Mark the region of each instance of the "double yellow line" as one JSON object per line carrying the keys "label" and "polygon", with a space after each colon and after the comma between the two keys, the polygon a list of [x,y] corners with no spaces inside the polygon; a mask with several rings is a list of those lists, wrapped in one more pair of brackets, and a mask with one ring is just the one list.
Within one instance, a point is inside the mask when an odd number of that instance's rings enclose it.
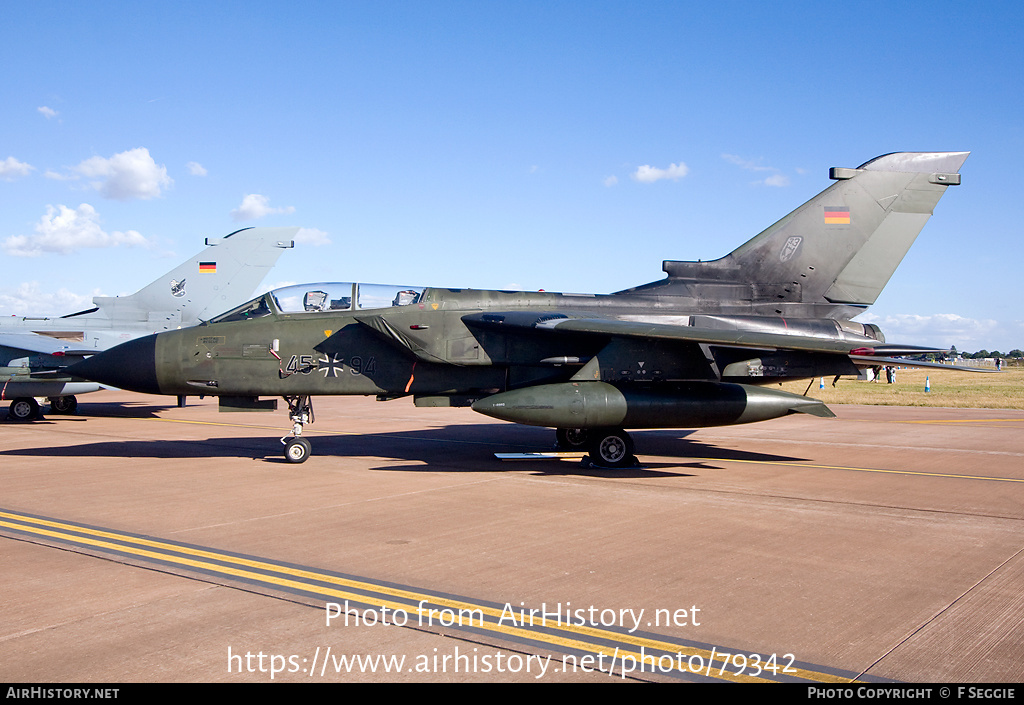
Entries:
{"label": "double yellow line", "polygon": [[[215,550],[13,512],[0,509],[0,533],[16,538],[34,537],[46,543],[79,548],[105,555],[125,555],[143,562],[220,575],[252,585],[310,594],[329,602],[345,602],[408,614],[419,629],[426,610],[433,610],[436,617],[465,614],[484,615],[484,620],[472,619],[468,627],[521,643],[525,642],[549,646],[563,652],[588,654],[598,658],[602,667],[617,676],[630,658],[634,675],[650,674],[659,663],[659,655],[674,664],[664,669],[657,668],[656,673],[675,676],[698,675],[720,680],[747,682],[772,682],[778,680],[770,669],[762,669],[758,676],[748,662],[750,654],[741,651],[699,647],[690,644],[595,627],[566,624],[552,627],[550,618],[542,629],[507,623],[511,621],[503,608],[430,593],[331,574],[306,567],[285,565],[253,557],[233,555]],[[786,680],[846,684],[850,678],[791,664],[780,655],[776,660],[776,674]],[[641,674],[640,665],[645,656],[648,664]],[[458,625],[444,623],[445,628],[459,630]],[[739,655],[748,659],[740,663]]]}

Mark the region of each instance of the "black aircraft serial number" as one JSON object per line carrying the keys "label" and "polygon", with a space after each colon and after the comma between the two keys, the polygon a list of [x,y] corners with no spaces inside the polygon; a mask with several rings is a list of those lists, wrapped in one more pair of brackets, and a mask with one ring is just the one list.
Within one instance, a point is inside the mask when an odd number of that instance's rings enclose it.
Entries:
{"label": "black aircraft serial number", "polygon": [[337,377],[346,370],[353,375],[373,375],[376,371],[376,358],[372,356],[365,358],[357,355],[347,359],[338,355],[328,356],[317,358],[312,355],[292,355],[284,369],[286,373],[308,375],[316,371],[322,373],[324,377]]}

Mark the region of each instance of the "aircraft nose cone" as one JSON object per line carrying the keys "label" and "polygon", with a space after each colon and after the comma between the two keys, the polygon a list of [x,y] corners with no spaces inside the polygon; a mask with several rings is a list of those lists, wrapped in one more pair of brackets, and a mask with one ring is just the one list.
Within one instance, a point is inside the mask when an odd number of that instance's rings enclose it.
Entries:
{"label": "aircraft nose cone", "polygon": [[131,391],[154,394],[160,394],[156,371],[156,345],[157,333],[129,341],[92,356],[67,368],[69,374],[99,383]]}

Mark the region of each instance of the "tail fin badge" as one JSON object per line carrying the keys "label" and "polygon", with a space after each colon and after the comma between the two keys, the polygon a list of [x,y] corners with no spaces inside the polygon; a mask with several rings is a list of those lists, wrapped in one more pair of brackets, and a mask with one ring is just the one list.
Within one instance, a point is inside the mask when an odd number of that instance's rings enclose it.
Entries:
{"label": "tail fin badge", "polygon": [[787,262],[795,256],[799,249],[803,239],[801,236],[791,236],[786,241],[780,253],[780,262]]}

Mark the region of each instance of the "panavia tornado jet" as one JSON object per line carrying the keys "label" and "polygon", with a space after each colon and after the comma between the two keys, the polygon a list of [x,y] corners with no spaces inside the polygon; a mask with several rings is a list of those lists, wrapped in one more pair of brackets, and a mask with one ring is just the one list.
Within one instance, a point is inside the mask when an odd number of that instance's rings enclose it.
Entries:
{"label": "panavia tornado jet", "polygon": [[337,283],[320,283],[276,289],[196,327],[138,338],[78,363],[69,371],[84,378],[139,392],[169,395],[217,395],[222,411],[275,410],[278,396],[287,402],[293,430],[282,439],[286,460],[303,463],[312,450],[301,429],[312,420],[312,398],[318,395],[374,395],[381,401],[411,396],[416,406],[470,406],[481,414],[518,423],[555,428],[560,446],[587,450],[596,465],[615,467],[633,464],[634,445],[626,429],[703,427],[754,422],[796,413],[835,416],[822,402],[765,386],[784,380],[858,374],[860,367],[908,363],[893,357],[936,350],[887,344],[878,327],[850,320],[875,301],[949,186],[958,185],[967,152],[887,154],[855,168],[832,168],[828,188],[722,259],[707,262],[665,261],[666,278],[613,294],[593,295]]}

